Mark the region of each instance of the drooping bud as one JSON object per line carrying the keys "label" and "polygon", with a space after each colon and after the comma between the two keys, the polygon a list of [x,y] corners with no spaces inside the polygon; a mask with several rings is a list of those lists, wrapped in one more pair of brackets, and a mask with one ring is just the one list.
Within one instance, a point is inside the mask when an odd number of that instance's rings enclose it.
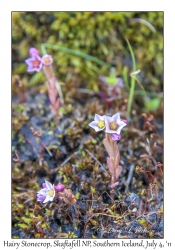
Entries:
{"label": "drooping bud", "polygon": [[33,47],[29,49],[29,54],[32,58],[33,55],[39,55],[39,51],[35,48]]}
{"label": "drooping bud", "polygon": [[57,184],[59,185],[55,186],[55,190],[58,192],[60,192],[64,191],[65,187],[63,184],[59,183]]}
{"label": "drooping bud", "polygon": [[43,183],[42,186],[44,188],[46,188],[46,183]]}

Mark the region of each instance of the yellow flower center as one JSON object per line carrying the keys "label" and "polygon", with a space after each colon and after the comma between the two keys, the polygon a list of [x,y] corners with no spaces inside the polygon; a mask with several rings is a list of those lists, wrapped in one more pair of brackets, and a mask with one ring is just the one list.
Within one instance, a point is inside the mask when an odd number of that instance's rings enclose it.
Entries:
{"label": "yellow flower center", "polygon": [[50,58],[49,57],[45,57],[44,60],[44,61],[46,64],[50,63]]}
{"label": "yellow flower center", "polygon": [[118,126],[118,124],[117,123],[113,121],[114,122],[111,122],[109,126],[111,130],[117,130]]}
{"label": "yellow flower center", "polygon": [[97,126],[101,129],[105,127],[105,122],[106,121],[102,120],[98,122]]}
{"label": "yellow flower center", "polygon": [[48,194],[51,198],[54,194],[54,191],[53,190],[49,190],[48,193]]}

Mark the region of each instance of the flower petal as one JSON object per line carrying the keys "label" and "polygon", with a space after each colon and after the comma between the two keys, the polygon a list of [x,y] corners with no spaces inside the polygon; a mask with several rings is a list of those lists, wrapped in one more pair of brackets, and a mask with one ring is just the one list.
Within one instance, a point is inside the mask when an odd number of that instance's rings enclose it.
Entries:
{"label": "flower petal", "polygon": [[112,118],[109,116],[105,116],[105,123],[110,124],[108,123],[112,122]]}
{"label": "flower petal", "polygon": [[53,198],[55,197],[55,189],[52,191],[54,191]]}
{"label": "flower petal", "polygon": [[106,127],[100,128],[97,126],[97,122],[95,121],[92,122],[88,125],[93,128],[96,132],[98,132],[104,129]]}
{"label": "flower petal", "polygon": [[94,120],[97,122],[101,120],[102,120],[100,115],[96,114],[95,115]]}
{"label": "flower petal", "polygon": [[99,78],[102,82],[103,83],[106,85],[108,85],[107,80],[106,82],[106,77],[102,76],[99,76]]}
{"label": "flower petal", "polygon": [[120,113],[119,112],[115,114],[112,116],[112,121],[116,121],[118,123],[120,120]]}
{"label": "flower petal", "polygon": [[50,202],[50,196],[48,195],[43,202],[44,203],[48,202],[49,200]]}
{"label": "flower petal", "polygon": [[126,123],[121,120],[120,120],[119,124],[118,122],[119,127],[116,132],[118,134],[120,134],[121,129],[128,124],[126,124]]}
{"label": "flower petal", "polygon": [[105,132],[108,133],[114,133],[114,131],[110,129],[109,125],[112,121],[112,118],[108,116],[105,116],[105,122],[106,128]]}
{"label": "flower petal", "polygon": [[119,78],[118,85],[119,87],[123,88],[124,86],[123,79],[121,78]]}
{"label": "flower petal", "polygon": [[50,197],[49,201],[53,201],[54,197]]}
{"label": "flower petal", "polygon": [[37,193],[37,197],[47,197],[39,193]]}
{"label": "flower petal", "polygon": [[46,195],[48,190],[46,189],[48,188],[44,188],[42,189],[37,193],[39,194],[47,196]]}
{"label": "flower petal", "polygon": [[47,190],[52,190],[53,189],[53,185],[49,182],[46,180],[45,181]]}
{"label": "flower petal", "polygon": [[39,201],[43,202],[45,200],[46,196],[39,194],[37,194],[37,201]]}
{"label": "flower petal", "polygon": [[29,66],[28,65],[27,72],[35,72],[35,69],[33,67]]}
{"label": "flower petal", "polygon": [[35,70],[35,71],[39,72],[42,68],[42,62],[37,69],[36,67]]}
{"label": "flower petal", "polygon": [[127,126],[127,120],[123,119],[122,119],[120,120],[123,121],[125,123],[126,123]]}
{"label": "flower petal", "polygon": [[101,131],[106,127],[100,128],[98,127],[94,130],[97,132]]}
{"label": "flower petal", "polygon": [[96,129],[97,125],[97,122],[95,121],[92,122],[88,125],[94,129]]}
{"label": "flower petal", "polygon": [[32,57],[25,60],[25,62],[26,64],[31,65],[32,65],[33,58]]}

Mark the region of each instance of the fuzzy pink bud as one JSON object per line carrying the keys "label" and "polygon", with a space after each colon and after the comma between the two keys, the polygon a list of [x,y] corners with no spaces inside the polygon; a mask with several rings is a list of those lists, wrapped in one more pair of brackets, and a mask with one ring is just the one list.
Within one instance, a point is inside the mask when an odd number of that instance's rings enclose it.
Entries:
{"label": "fuzzy pink bud", "polygon": [[46,183],[43,183],[42,186],[44,188],[46,188]]}
{"label": "fuzzy pink bud", "polygon": [[58,192],[64,191],[65,187],[63,184],[59,183],[56,187],[55,185],[55,190]]}
{"label": "fuzzy pink bud", "polygon": [[39,52],[36,48],[32,47],[31,49],[30,47],[29,54],[32,58],[33,55],[39,55]]}

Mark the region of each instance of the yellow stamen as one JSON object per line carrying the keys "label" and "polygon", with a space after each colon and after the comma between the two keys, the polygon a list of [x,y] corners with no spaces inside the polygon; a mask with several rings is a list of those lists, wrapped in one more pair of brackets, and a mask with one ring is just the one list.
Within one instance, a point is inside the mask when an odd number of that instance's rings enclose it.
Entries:
{"label": "yellow stamen", "polygon": [[54,195],[54,191],[53,190],[49,190],[48,193],[48,195],[52,197]]}
{"label": "yellow stamen", "polygon": [[117,123],[113,121],[114,122],[111,122],[109,126],[111,130],[117,130],[118,126],[118,124]]}
{"label": "yellow stamen", "polygon": [[50,58],[49,57],[45,57],[44,60],[44,61],[46,64],[50,63]]}
{"label": "yellow stamen", "polygon": [[105,127],[105,122],[106,121],[102,120],[98,122],[97,126],[101,129]]}

